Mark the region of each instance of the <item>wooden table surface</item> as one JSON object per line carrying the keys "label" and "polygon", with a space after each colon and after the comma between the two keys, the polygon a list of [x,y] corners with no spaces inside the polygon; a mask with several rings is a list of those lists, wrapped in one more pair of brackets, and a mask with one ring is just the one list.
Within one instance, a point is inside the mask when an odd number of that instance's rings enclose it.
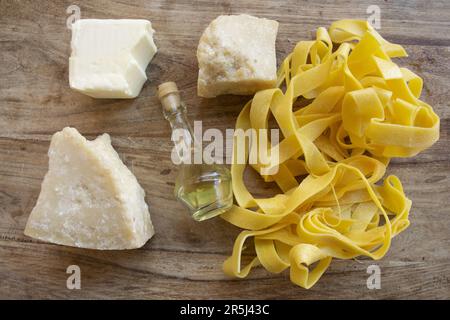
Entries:
{"label": "wooden table surface", "polygon": [[[247,298],[252,299],[421,298],[450,299],[450,152],[449,76],[450,72],[450,1],[299,1],[255,0],[225,1],[74,1],[22,1],[0,0],[0,298],[139,298],[148,299]],[[410,55],[399,62],[424,78],[423,99],[432,105],[441,118],[441,139],[433,147],[413,158],[393,161],[388,171],[402,178],[407,195],[413,200],[410,229],[395,238],[389,253],[381,260],[335,261],[315,287],[307,291],[290,283],[288,273],[273,275],[259,268],[247,280],[231,280],[222,274],[222,263],[229,254],[238,230],[221,219],[195,223],[172,195],[177,170],[170,160],[170,129],[163,117],[155,94],[158,83],[170,80],[177,82],[188,105],[190,121],[202,119],[204,128],[233,128],[236,117],[248,97],[227,96],[214,99],[202,99],[196,96],[197,64],[195,54],[200,35],[209,22],[218,15],[246,13],[278,20],[280,24],[277,42],[278,62],[291,51],[297,41],[311,38],[311,32],[320,26],[328,27],[332,21],[344,18],[367,18],[366,8],[374,4],[381,7],[381,34],[389,40],[404,45]],[[144,188],[157,234],[140,250],[105,252],[72,248],[43,243],[24,236],[23,229],[40,191],[40,185],[48,167],[47,152],[51,135],[66,126],[73,126],[90,139],[107,131],[112,137],[113,145]],[[70,31],[66,28],[67,8],[71,3],[80,6],[82,18],[141,18],[151,20],[156,32],[155,40],[159,51],[147,69],[148,80],[138,98],[131,100],[96,100],[71,90],[68,83],[68,58],[70,54]],[[374,263],[381,267],[381,290],[369,290],[366,285],[367,267]],[[81,267],[81,290],[68,290],[66,268],[75,264]],[[253,191],[262,196],[268,187],[255,183]]]}

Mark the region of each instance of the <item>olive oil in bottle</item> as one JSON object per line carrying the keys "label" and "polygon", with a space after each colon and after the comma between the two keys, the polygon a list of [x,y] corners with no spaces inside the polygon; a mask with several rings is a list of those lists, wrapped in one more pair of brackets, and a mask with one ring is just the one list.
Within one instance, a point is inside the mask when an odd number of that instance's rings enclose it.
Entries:
{"label": "olive oil in bottle", "polygon": [[181,101],[179,92],[174,82],[168,82],[161,84],[158,88],[158,95],[162,105],[164,117],[169,121],[173,132],[177,129],[177,135],[173,138],[178,157],[181,162],[175,185],[174,194],[189,210],[193,218],[198,221],[209,219],[226,211],[231,207],[233,200],[231,180],[231,176],[229,171],[225,165],[217,164],[194,164],[191,160],[198,143],[195,139],[192,129],[187,118],[185,105]]}

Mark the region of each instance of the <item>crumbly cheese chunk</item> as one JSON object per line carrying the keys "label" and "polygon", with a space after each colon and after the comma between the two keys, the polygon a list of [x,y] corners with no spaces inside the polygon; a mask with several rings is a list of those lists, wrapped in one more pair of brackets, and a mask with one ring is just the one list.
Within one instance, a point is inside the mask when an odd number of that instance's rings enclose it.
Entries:
{"label": "crumbly cheese chunk", "polygon": [[65,128],[53,136],[48,154],[49,158],[49,170],[45,177],[41,187],[41,192],[28,220],[25,230],[26,235],[40,240],[63,245],[86,248],[107,250],[130,249],[142,247],[153,235],[154,231],[147,205],[144,200],[145,194],[135,177],[123,163],[111,145],[109,134],[104,134],[89,142],[75,128]]}
{"label": "crumbly cheese chunk", "polygon": [[70,87],[94,98],[133,98],[138,96],[147,78],[145,71],[147,67],[157,50],[153,40],[153,30],[150,21],[125,19],[116,20],[108,19],[79,19],[72,26],[72,39],[71,43],[72,51],[69,63],[69,73]]}
{"label": "crumbly cheese chunk", "polygon": [[202,35],[197,50],[197,55],[199,67],[198,86],[198,95],[204,97],[215,97],[222,94],[248,95],[260,90],[274,87],[276,83],[276,57],[275,44],[278,27],[277,21],[245,15],[231,15],[229,16],[220,16],[211,22]]}

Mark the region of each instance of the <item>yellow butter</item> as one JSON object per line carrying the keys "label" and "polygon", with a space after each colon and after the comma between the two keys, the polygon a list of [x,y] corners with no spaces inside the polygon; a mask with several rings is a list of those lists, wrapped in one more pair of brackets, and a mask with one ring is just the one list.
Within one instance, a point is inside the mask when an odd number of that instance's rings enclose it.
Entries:
{"label": "yellow butter", "polygon": [[[227,221],[245,230],[236,239],[231,257],[224,262],[224,273],[241,278],[246,277],[254,266],[261,265],[270,272],[277,273],[289,268],[292,282],[304,288],[311,288],[326,270],[333,258],[350,259],[360,256],[381,259],[389,249],[391,239],[409,225],[408,215],[412,203],[404,194],[401,182],[396,176],[389,176],[379,185],[391,157],[409,157],[431,146],[439,137],[439,118],[429,105],[419,99],[423,80],[408,69],[398,67],[390,58],[407,56],[402,46],[387,42],[365,21],[343,20],[333,23],[329,29],[318,28],[316,41],[300,41],[283,63],[278,73],[278,88],[259,91],[244,107],[236,122],[236,129],[267,128],[270,113],[275,118],[284,138],[271,152],[279,152],[278,162],[272,160],[271,165],[279,165],[277,174],[262,177],[267,181],[275,181],[283,192],[271,198],[255,199],[244,185],[243,176],[246,165],[237,163],[237,145],[235,139],[232,169],[233,190],[237,205],[221,216]],[[256,255],[249,264],[241,267],[241,257],[245,241],[253,237]],[[294,110],[293,103],[300,97],[313,100],[307,106]],[[259,136],[257,145],[267,146],[268,136]],[[261,173],[262,164],[252,164],[253,168]],[[297,182],[296,176],[305,176],[301,182]],[[333,43],[340,46],[333,52]],[[245,158],[249,152],[247,144]]]}

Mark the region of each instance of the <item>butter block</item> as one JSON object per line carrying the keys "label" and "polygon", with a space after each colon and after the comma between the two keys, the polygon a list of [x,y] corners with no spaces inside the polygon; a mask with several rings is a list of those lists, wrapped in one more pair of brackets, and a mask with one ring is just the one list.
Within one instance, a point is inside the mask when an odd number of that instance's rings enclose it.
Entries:
{"label": "butter block", "polygon": [[272,88],[276,85],[277,76],[275,42],[278,29],[278,21],[246,15],[231,15],[229,16],[220,16],[211,22],[204,32],[200,39],[197,51],[197,55],[199,67],[198,84],[198,95],[202,97],[214,97],[224,94],[249,95],[263,89]]}
{"label": "butter block", "polygon": [[107,19],[79,19],[72,26],[71,56],[69,60],[69,77],[70,87],[94,98],[133,98],[138,96],[147,78],[145,71],[148,65],[157,51],[153,38],[154,31],[150,21],[144,20],[121,19],[117,20]]}
{"label": "butter block", "polygon": [[91,141],[86,140],[76,129],[67,127],[53,135],[48,153],[49,157],[49,169],[43,181],[37,203],[30,215],[25,230],[25,235],[44,241],[62,245],[85,248],[105,250],[134,249],[142,246],[154,235],[154,230],[147,205],[145,201],[145,193],[134,176],[121,160],[111,145],[109,134],[104,134]]}

